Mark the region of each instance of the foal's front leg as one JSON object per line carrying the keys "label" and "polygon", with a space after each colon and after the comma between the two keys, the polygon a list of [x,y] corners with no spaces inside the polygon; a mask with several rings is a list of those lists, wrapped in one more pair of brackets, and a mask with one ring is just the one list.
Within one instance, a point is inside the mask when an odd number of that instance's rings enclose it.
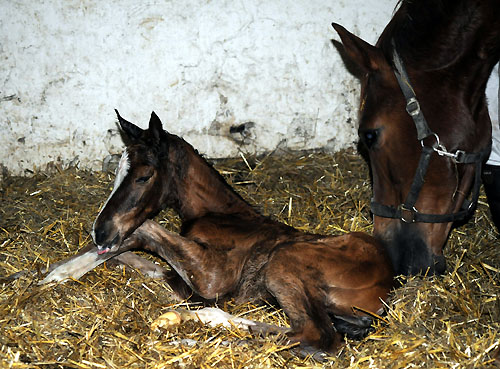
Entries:
{"label": "foal's front leg", "polygon": [[135,230],[133,234],[124,241],[124,245],[131,245],[135,248],[142,249],[157,254],[171,266],[189,288],[202,298],[208,300],[223,296],[234,288],[238,280],[238,260],[232,260],[228,263],[226,253],[217,251],[217,249],[201,245],[176,233],[170,232],[154,221],[148,220]]}
{"label": "foal's front leg", "polygon": [[135,254],[129,250],[137,248],[137,245],[132,242],[125,242],[116,250],[99,255],[94,244],[90,244],[78,251],[78,253],[68,258],[55,263],[51,264],[47,271],[49,273],[38,284],[45,284],[53,281],[58,282],[71,278],[78,279],[104,262],[110,260],[123,265],[140,270],[144,274],[154,278],[164,278],[169,274],[167,270],[140,256]]}
{"label": "foal's front leg", "polygon": [[99,255],[96,248],[92,243],[83,248],[75,255],[53,264],[49,268],[49,274],[37,284],[44,284],[55,281],[56,282],[62,281],[70,278],[77,279],[106,261],[120,254],[127,252],[130,248],[124,247],[120,247],[118,250]]}
{"label": "foal's front leg", "polygon": [[53,265],[57,266],[39,283],[43,284],[53,281],[59,281],[70,278],[78,279],[83,275],[109,259],[114,258],[119,262],[140,269],[146,274],[157,273],[159,268],[151,268],[151,264],[144,269],[144,262],[151,263],[142,258],[127,251],[132,250],[145,250],[156,254],[166,260],[176,273],[164,273],[165,278],[180,298],[187,298],[192,290],[204,299],[214,299],[226,293],[234,287],[237,279],[236,268],[231,269],[232,265],[226,265],[226,255],[210,248],[206,248],[195,242],[165,229],[154,221],[148,220],[135,230],[120,246],[117,250],[98,255],[97,248],[90,245],[72,257]]}

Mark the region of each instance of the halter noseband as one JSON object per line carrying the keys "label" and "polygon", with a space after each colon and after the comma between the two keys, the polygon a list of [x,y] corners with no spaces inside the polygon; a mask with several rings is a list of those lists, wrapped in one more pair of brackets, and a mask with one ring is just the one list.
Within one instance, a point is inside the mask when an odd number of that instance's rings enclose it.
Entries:
{"label": "halter noseband", "polygon": [[[448,152],[445,146],[441,143],[437,134],[431,131],[423,114],[411,84],[402,60],[397,52],[393,41],[393,61],[396,68],[394,72],[402,92],[406,100],[406,111],[413,118],[417,131],[417,137],[422,146],[422,151],[416,172],[408,194],[404,202],[397,207],[380,204],[372,198],[371,203],[371,210],[374,215],[387,218],[399,219],[407,223],[421,222],[428,223],[447,223],[462,220],[468,217],[474,212],[479,196],[482,163],[489,153],[491,148],[491,143],[484,149],[476,153],[467,153],[462,150],[458,150],[454,153]],[[471,201],[465,198],[460,211],[455,213],[437,214],[421,213],[414,207],[424,182],[431,156],[434,151],[440,156],[447,157],[457,164],[475,164],[475,175]],[[424,139],[433,136],[435,140],[432,146],[428,146],[424,143]]]}

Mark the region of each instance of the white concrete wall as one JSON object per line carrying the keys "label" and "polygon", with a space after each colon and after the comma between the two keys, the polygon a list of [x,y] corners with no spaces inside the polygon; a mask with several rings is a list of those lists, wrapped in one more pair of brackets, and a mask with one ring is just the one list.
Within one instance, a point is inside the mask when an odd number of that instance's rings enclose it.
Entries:
{"label": "white concrete wall", "polygon": [[[118,108],[124,117],[144,127],[154,109],[171,132],[181,135],[209,157],[237,156],[239,150],[246,152],[270,151],[280,145],[294,149],[326,148],[336,150],[351,145],[355,139],[355,126],[358,92],[358,83],[346,70],[330,39],[337,37],[330,25],[332,21],[341,23],[370,42],[374,42],[391,16],[397,0],[379,0],[372,2],[361,0],[248,0],[116,1],[73,0],[57,1],[29,0],[0,0],[0,161],[11,173],[22,174],[34,168],[45,169],[47,163],[78,161],[81,167],[100,169],[103,157],[121,151],[113,109]],[[240,135],[229,135],[229,126],[254,121],[246,140]]]}
{"label": "white concrete wall", "polygon": [[[14,174],[23,174],[35,168],[44,170],[49,162],[79,162],[81,167],[100,169],[103,158],[121,151],[113,109],[118,108],[124,117],[145,127],[151,110],[156,110],[169,131],[183,136],[202,152],[211,157],[235,156],[239,152],[265,152],[280,146],[296,149],[326,148],[334,151],[352,145],[356,138],[356,116],[359,84],[347,71],[330,39],[338,39],[330,25],[332,21],[340,23],[373,44],[391,16],[398,0],[333,0],[329,2],[322,0],[198,0],[158,1],[112,0],[107,2],[91,0],[44,1],[40,0],[0,1],[0,164]],[[229,127],[250,121],[247,138],[239,134],[229,135]],[[493,94],[499,89],[497,78],[489,87]],[[498,100],[493,97],[489,101],[498,111]]]}

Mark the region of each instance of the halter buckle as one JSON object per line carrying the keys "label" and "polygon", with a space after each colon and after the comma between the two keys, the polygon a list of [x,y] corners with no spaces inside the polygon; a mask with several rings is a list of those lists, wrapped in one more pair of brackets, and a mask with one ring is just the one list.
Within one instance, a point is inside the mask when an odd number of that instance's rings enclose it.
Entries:
{"label": "halter buckle", "polygon": [[465,151],[461,150],[457,150],[455,154],[455,155],[454,159],[456,163],[462,163],[466,154]]}
{"label": "halter buckle", "polygon": [[407,100],[406,109],[407,113],[411,116],[413,117],[419,114],[420,114],[420,106],[418,101],[415,97],[411,97],[411,98]]}
{"label": "halter buckle", "polygon": [[403,222],[408,223],[415,223],[415,217],[416,213],[418,213],[417,209],[415,207],[407,208],[405,204],[401,204],[397,207],[400,212],[401,217],[400,218]]}

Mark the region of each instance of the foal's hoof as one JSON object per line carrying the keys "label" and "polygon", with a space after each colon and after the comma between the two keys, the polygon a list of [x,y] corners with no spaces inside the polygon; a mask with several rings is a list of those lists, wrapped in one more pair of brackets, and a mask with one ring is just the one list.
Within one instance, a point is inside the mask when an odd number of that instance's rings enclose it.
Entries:
{"label": "foal's hoof", "polygon": [[288,336],[289,343],[299,343],[299,346],[292,348],[291,352],[295,355],[302,358],[310,358],[316,361],[320,362],[324,362],[337,355],[345,344],[342,337],[339,333],[335,332],[333,336],[333,341],[328,347],[324,347],[320,348],[320,341],[315,341],[311,342],[304,338],[303,333],[297,334],[292,334]]}
{"label": "foal's hoof", "polygon": [[292,349],[291,352],[295,355],[300,358],[306,359],[306,358],[315,360],[316,361],[322,363],[327,361],[329,357],[333,356],[333,354],[330,354],[324,351],[318,350],[318,349],[311,346],[299,346]]}
{"label": "foal's hoof", "polygon": [[182,321],[182,317],[181,314],[176,311],[171,310],[165,313],[158,317],[151,325],[151,330],[167,329],[171,327],[179,325]]}

